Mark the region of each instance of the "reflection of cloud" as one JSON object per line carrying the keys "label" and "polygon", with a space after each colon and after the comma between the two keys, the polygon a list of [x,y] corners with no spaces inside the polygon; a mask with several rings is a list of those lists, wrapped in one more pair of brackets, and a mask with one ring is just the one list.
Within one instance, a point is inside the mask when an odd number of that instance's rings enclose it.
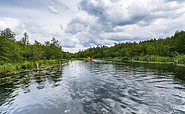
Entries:
{"label": "reflection of cloud", "polygon": [[58,10],[56,9],[52,6],[48,6],[48,9],[51,13],[58,14]]}

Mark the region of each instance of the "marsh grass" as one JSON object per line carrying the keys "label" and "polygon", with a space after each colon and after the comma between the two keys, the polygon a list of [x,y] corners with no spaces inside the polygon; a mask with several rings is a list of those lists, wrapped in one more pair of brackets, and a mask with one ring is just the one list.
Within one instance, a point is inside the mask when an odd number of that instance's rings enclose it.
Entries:
{"label": "marsh grass", "polygon": [[[144,56],[127,57],[116,57],[112,58],[112,57],[103,58],[103,60],[107,60],[120,61],[126,61],[137,62],[152,63],[161,63],[174,64],[178,64],[182,66],[185,66],[185,55],[178,55],[174,57],[166,57],[162,56],[148,55],[146,55]],[[101,59],[100,57],[99,59]]]}
{"label": "marsh grass", "polygon": [[163,62],[173,62],[173,58],[171,57],[165,57],[150,55],[145,55],[147,56],[142,56],[134,57],[133,60],[140,61],[153,62],[160,62],[158,63]]}
{"label": "marsh grass", "polygon": [[8,63],[1,65],[0,66],[0,73],[3,74],[9,72],[11,72],[21,70],[31,69],[36,68],[36,63],[37,63],[41,66],[39,67],[43,66],[56,65],[60,63],[61,63],[61,64],[66,62],[69,60],[63,59],[59,59],[57,60],[47,60],[31,61],[26,61],[19,63]]}
{"label": "marsh grass", "polygon": [[175,61],[180,64],[185,64],[185,55],[177,55],[179,56],[174,57],[174,61]]}

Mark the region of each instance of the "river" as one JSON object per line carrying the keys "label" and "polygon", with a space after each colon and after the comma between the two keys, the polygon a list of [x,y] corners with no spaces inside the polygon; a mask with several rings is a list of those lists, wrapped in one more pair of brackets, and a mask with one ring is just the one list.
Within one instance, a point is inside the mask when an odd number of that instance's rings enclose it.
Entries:
{"label": "river", "polygon": [[181,114],[185,113],[185,68],[172,65],[156,64],[130,63],[97,60],[91,62],[81,61],[73,61],[63,66],[54,67],[37,71],[32,70],[30,71],[26,71],[16,74],[12,74],[12,77],[21,77],[25,80],[17,80],[20,82],[13,81],[12,84],[8,84],[0,87],[0,113],[5,114],[163,114],[176,113]]}

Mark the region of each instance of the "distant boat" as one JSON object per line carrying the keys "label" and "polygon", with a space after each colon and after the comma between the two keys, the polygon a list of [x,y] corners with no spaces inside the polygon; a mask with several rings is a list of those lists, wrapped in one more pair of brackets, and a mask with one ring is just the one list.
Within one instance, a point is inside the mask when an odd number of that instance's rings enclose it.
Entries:
{"label": "distant boat", "polygon": [[89,56],[88,55],[87,60],[92,60],[93,58],[93,56]]}

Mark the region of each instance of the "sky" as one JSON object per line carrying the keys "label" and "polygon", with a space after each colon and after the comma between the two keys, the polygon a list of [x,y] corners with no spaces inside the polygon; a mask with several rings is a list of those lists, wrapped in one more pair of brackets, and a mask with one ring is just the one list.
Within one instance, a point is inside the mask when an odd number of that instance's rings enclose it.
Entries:
{"label": "sky", "polygon": [[107,46],[111,46],[117,43],[139,41],[147,40],[155,38],[164,38],[172,36],[177,30],[185,30],[185,0],[0,0],[0,31],[6,28],[10,28],[16,35],[16,39],[19,40],[23,37],[23,33],[28,32],[30,44],[36,40],[42,43],[46,41],[50,41],[53,37],[60,41],[64,51],[72,52],[72,53],[92,47],[105,45]]}

